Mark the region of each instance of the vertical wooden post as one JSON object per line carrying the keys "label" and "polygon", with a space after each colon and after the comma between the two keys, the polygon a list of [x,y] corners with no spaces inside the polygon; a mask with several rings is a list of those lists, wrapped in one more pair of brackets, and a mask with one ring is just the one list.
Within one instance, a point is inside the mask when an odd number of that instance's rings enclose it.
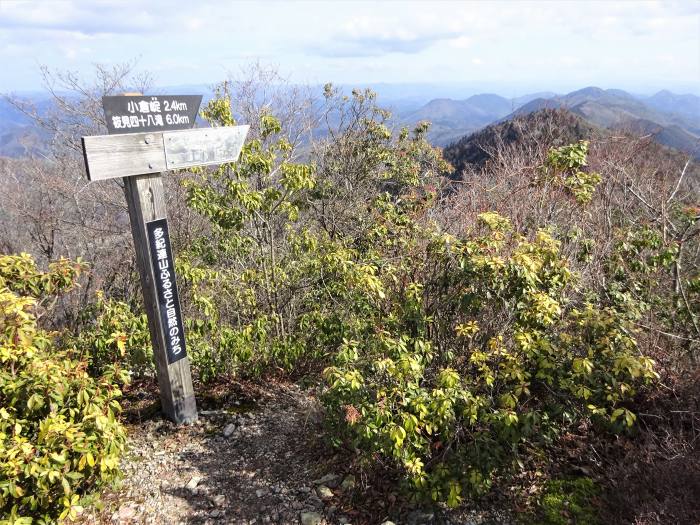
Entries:
{"label": "vertical wooden post", "polygon": [[134,245],[141,282],[156,366],[163,413],[176,424],[196,422],[197,416],[196,403],[192,383],[189,359],[185,357],[169,365],[165,338],[167,327],[163,325],[159,310],[159,304],[155,282],[155,275],[150,250],[146,224],[153,220],[166,218],[166,206],[162,180],[159,172],[123,178],[125,194],[128,206]]}
{"label": "vertical wooden post", "polygon": [[82,143],[87,174],[90,181],[123,177],[132,233],[155,360],[163,413],[176,424],[193,422],[198,418],[185,339],[184,324],[180,309],[173,257],[168,230],[166,208],[161,171],[237,161],[249,127],[241,126],[193,130],[202,95],[166,95],[146,97],[133,93],[128,99],[117,96],[102,97],[108,135],[82,137]]}

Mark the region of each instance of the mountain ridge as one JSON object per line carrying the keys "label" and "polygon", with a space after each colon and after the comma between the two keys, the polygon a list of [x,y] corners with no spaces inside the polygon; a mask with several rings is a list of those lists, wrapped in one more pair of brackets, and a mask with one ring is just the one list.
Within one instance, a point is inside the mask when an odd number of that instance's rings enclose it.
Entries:
{"label": "mountain ridge", "polygon": [[[613,130],[651,133],[659,143],[693,155],[696,159],[700,159],[700,123],[693,119],[694,102],[700,103],[700,97],[675,95],[670,92],[666,95],[660,92],[651,97],[639,99],[621,90],[611,89],[605,90],[593,86],[548,99],[536,99],[522,106],[501,120],[508,120],[520,115],[524,115],[545,109],[563,108],[587,120],[597,126]],[[655,99],[657,107],[664,106],[663,110],[651,106],[646,100]]]}
{"label": "mountain ridge", "polygon": [[[395,105],[392,99],[401,94],[390,90],[387,96],[377,93],[390,108],[394,104],[395,124],[411,127],[422,121],[430,121],[432,125],[427,137],[436,145],[444,147],[491,124],[505,121],[520,115],[545,109],[565,108],[596,125],[605,128],[651,134],[661,143],[700,157],[700,97],[692,94],[677,94],[667,90],[661,90],[651,95],[634,95],[620,89],[605,89],[595,86],[589,86],[567,93],[539,92],[508,98],[492,92],[472,94],[465,98],[440,97],[408,105],[405,99]],[[19,157],[29,155],[41,141],[41,135],[30,118],[15,107],[5,98],[0,97],[0,156]],[[153,92],[203,90],[203,85],[154,87]],[[50,103],[47,94],[31,94],[31,101],[44,106]]]}

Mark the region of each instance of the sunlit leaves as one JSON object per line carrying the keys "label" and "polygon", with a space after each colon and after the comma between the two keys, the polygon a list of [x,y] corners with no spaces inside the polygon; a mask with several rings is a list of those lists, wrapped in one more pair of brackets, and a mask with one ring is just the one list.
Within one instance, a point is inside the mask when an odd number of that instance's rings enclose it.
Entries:
{"label": "sunlit leaves", "polygon": [[552,181],[569,191],[578,203],[585,204],[591,201],[596,188],[602,179],[598,173],[584,171],[583,168],[587,165],[588,141],[580,141],[577,143],[550,149],[546,159],[540,170],[545,180]]}
{"label": "sunlit leaves", "polygon": [[[344,430],[356,447],[372,458],[374,453],[395,460],[416,489],[453,506],[461,501],[463,489],[478,495],[487,487],[493,474],[509,465],[522,444],[532,448],[588,415],[602,422],[633,424],[633,413],[617,405],[631,398],[639,385],[656,379],[652,361],[639,355],[624,316],[611,309],[585,304],[573,309],[568,294],[573,277],[556,241],[548,231],[539,231],[528,239],[514,233],[509,220],[495,213],[484,213],[478,217],[483,227],[460,238],[436,234],[428,244],[429,252],[397,255],[377,273],[385,294],[365,314],[363,335],[344,342],[333,367],[327,370],[328,389],[323,399],[331,413],[349,406],[363,415]],[[416,283],[417,259],[433,270],[430,281]],[[448,301],[430,288],[436,282],[449,283]]]}
{"label": "sunlit leaves", "polygon": [[[30,293],[45,297],[72,286],[80,265],[63,261],[50,267],[48,273],[40,272],[28,256],[0,256],[0,343],[3,365],[0,369],[0,511],[8,523],[52,522],[58,519],[75,518],[82,508],[79,504],[80,496],[117,477],[119,456],[124,452],[125,430],[116,419],[121,393],[117,383],[127,378],[117,367],[105,366],[101,375],[95,379],[86,373],[87,364],[76,350],[59,344],[54,336],[39,329],[36,323],[36,300],[18,293]],[[106,344],[114,344],[118,351],[127,339],[125,335],[111,327],[100,334]]]}

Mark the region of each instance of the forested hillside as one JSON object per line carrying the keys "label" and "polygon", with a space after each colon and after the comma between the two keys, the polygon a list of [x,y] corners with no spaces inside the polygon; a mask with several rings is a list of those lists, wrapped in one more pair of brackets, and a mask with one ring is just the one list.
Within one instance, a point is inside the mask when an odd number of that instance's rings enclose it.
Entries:
{"label": "forested hillside", "polygon": [[464,100],[435,99],[415,111],[401,113],[401,121],[413,126],[420,121],[430,121],[433,125],[427,136],[435,145],[446,146],[488,125],[494,124],[545,109],[565,109],[582,118],[592,125],[615,132],[632,133],[639,136],[648,135],[659,143],[698,157],[700,150],[700,129],[697,124],[700,111],[700,98],[692,94],[678,95],[664,90],[649,97],[631,94],[619,89],[604,89],[589,87],[561,95],[550,93],[539,93],[508,99],[492,94],[476,95]]}
{"label": "forested hillside", "polygon": [[[177,427],[160,419],[154,365],[121,180],[87,184],[80,137],[106,133],[100,97],[133,90],[139,79],[127,67],[99,71],[93,84],[55,78],[69,93],[49,116],[32,123],[53,138],[44,158],[0,161],[0,456],[0,523],[113,522],[339,523],[698,523],[700,402],[697,361],[700,348],[700,168],[691,155],[661,146],[648,137],[600,129],[568,110],[548,109],[508,119],[462,139],[442,151],[428,141],[429,123],[400,130],[369,89],[345,94],[329,83],[320,98],[263,70],[220,84],[199,119],[215,127],[251,125],[239,162],[164,173],[169,222],[201,421],[189,427]],[[123,473],[121,489],[111,483]]]}
{"label": "forested hillside", "polygon": [[696,158],[700,158],[700,129],[698,125],[697,115],[700,110],[700,98],[694,95],[678,96],[662,92],[646,99],[635,97],[624,91],[612,89],[604,90],[593,86],[561,96],[546,99],[540,98],[527,103],[515,111],[514,115],[522,115],[545,108],[564,108],[576,114],[597,126],[613,130],[651,136],[659,143],[688,153]]}

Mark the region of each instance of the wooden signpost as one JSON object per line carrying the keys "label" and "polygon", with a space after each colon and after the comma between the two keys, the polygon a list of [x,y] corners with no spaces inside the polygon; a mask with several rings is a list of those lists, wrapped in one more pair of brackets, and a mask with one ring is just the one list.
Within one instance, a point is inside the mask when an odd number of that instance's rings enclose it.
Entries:
{"label": "wooden signpost", "polygon": [[92,181],[123,177],[124,187],[156,366],[163,413],[175,423],[191,423],[198,418],[185,342],[184,323],[181,315],[173,257],[168,230],[166,207],[161,172],[189,167],[234,162],[238,160],[249,126],[192,129],[202,97],[198,96],[138,96],[103,97],[109,135],[82,137],[83,149],[88,179]]}

